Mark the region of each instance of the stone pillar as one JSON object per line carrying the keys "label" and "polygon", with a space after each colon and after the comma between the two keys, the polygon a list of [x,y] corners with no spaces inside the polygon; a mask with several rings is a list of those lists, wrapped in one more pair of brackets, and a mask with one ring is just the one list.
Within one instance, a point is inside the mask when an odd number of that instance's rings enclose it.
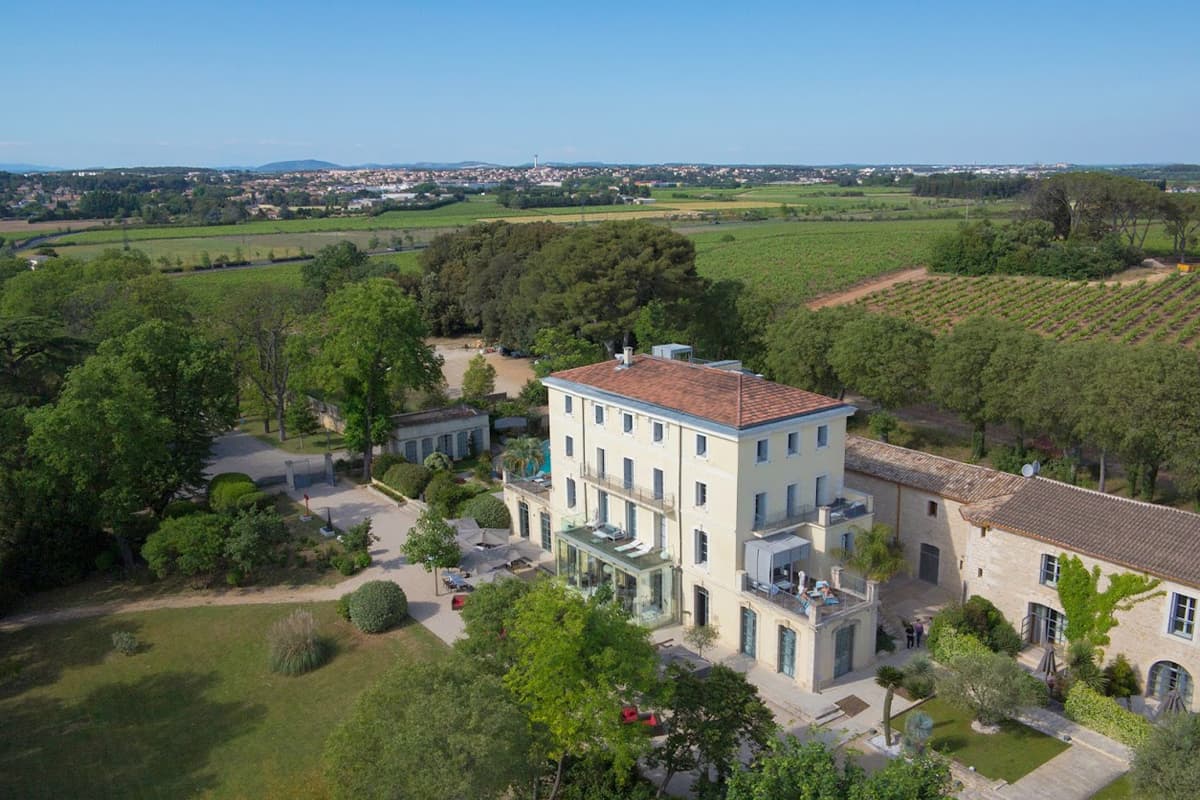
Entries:
{"label": "stone pillar", "polygon": [[297,489],[294,461],[289,460],[285,461],[286,477],[286,484],[289,490],[294,491]]}
{"label": "stone pillar", "polygon": [[332,453],[327,452],[324,456],[324,471],[325,481],[330,485],[335,485],[336,483]]}

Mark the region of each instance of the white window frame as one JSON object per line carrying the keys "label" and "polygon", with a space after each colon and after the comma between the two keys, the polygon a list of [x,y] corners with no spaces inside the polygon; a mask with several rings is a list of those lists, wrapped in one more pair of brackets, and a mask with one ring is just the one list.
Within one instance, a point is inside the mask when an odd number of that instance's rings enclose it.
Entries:
{"label": "white window frame", "polygon": [[764,464],[769,463],[770,459],[769,454],[769,439],[765,438],[756,441],[756,464]]}
{"label": "white window frame", "polygon": [[696,481],[695,486],[694,503],[697,508],[707,508],[707,483],[700,481]]}
{"label": "white window frame", "polygon": [[[1178,592],[1173,592],[1169,609],[1168,631],[1174,636],[1190,640],[1194,638],[1196,622],[1197,598]],[[1179,613],[1182,608],[1183,614]]]}
{"label": "white window frame", "polygon": [[666,425],[663,422],[656,420],[651,420],[652,442],[661,445],[665,440]]}
{"label": "white window frame", "polygon": [[829,447],[829,425],[817,425],[816,436],[816,445],[817,449],[823,449]]}
{"label": "white window frame", "polygon": [[[1060,576],[1061,566],[1056,555],[1050,554],[1042,554],[1041,559],[1039,573],[1039,584],[1051,587],[1056,587]],[[1053,565],[1051,569],[1051,562]]]}
{"label": "white window frame", "polygon": [[708,437],[703,434],[696,434],[696,456],[700,458],[707,458],[708,454]]}
{"label": "white window frame", "polygon": [[800,436],[799,432],[789,432],[787,435],[787,445],[786,452],[788,457],[798,456],[800,453]]}

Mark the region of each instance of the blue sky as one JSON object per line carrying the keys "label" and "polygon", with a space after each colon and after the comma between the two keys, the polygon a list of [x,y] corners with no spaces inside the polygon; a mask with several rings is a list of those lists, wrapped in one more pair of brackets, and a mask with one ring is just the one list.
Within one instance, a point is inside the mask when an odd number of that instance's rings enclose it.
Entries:
{"label": "blue sky", "polygon": [[140,164],[243,165],[310,157],[341,163],[482,160],[513,164],[532,160],[631,162],[793,163],[1200,162],[1200,2],[886,3],[862,2],[600,2],[349,2],[63,3],[16,0],[4,10],[4,110],[0,114],[0,163],[32,163],[67,167]]}

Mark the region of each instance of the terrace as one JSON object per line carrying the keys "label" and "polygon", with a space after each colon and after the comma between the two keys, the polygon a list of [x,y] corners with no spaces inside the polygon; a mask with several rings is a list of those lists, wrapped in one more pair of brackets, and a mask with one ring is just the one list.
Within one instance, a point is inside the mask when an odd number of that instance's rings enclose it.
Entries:
{"label": "terrace", "polygon": [[763,515],[755,518],[752,527],[752,532],[759,536],[766,536],[805,524],[814,524],[827,528],[851,521],[863,521],[863,518],[873,514],[873,500],[870,495],[847,488],[833,502],[823,505],[794,507],[775,514]]}
{"label": "terrace", "polygon": [[832,567],[830,580],[818,579],[806,573],[811,542],[793,534],[785,533],[762,539],[749,540],[745,544],[745,572],[742,579],[742,591],[762,598],[799,616],[804,617],[814,626],[834,618],[854,613],[877,599],[877,584],[849,574],[840,567]]}
{"label": "terrace", "polygon": [[669,556],[627,535],[617,527],[608,524],[586,525],[579,520],[566,520],[557,538],[556,562],[558,574],[571,586],[588,595],[605,585],[611,586],[616,598],[637,621],[650,627],[656,627],[674,622],[674,572]]}

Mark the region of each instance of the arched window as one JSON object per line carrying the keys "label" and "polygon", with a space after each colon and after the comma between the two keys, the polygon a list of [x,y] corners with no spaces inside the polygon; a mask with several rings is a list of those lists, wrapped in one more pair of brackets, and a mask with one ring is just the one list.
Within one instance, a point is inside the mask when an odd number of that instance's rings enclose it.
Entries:
{"label": "arched window", "polygon": [[1147,695],[1160,697],[1173,690],[1178,692],[1187,706],[1191,705],[1193,681],[1189,673],[1179,664],[1169,661],[1158,661],[1151,667],[1147,686]]}

